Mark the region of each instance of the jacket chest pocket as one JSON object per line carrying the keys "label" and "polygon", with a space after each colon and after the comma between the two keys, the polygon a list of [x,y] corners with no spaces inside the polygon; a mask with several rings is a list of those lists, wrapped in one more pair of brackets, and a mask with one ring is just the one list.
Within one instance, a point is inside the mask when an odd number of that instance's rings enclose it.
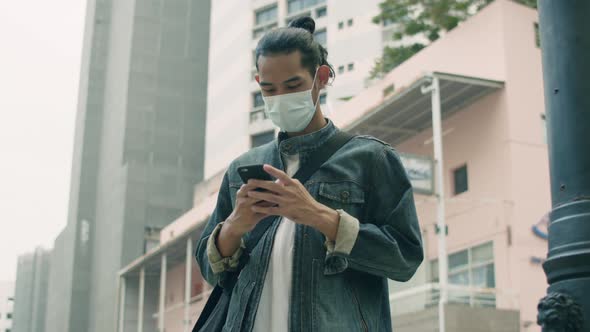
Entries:
{"label": "jacket chest pocket", "polygon": [[365,204],[365,193],[362,187],[354,182],[350,181],[339,181],[337,182],[320,182],[318,190],[318,201],[321,203],[334,209],[341,209],[353,216],[360,219],[363,215]]}

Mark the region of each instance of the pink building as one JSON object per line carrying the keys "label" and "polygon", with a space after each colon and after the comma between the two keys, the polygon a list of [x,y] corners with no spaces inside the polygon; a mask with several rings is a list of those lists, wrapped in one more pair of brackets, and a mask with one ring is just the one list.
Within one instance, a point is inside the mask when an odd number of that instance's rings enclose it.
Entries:
{"label": "pink building", "polygon": [[[337,109],[331,117],[339,127],[355,133],[370,134],[390,143],[403,154],[432,160],[434,147],[431,94],[424,89],[434,81],[438,81],[442,119],[442,179],[444,198],[444,221],[448,227],[446,246],[448,254],[448,301],[444,312],[446,331],[540,331],[536,324],[536,305],[548,285],[539,262],[546,256],[547,246],[540,220],[550,209],[549,175],[544,116],[541,55],[536,36],[537,12],[508,0],[498,0],[392,71],[379,82],[368,88]],[[187,330],[194,322],[210,288],[202,280],[192,257],[193,246],[214,205],[221,174],[198,186],[195,192],[195,207],[160,232],[160,245],[138,259],[120,272],[119,331]],[[427,167],[420,172],[414,172],[410,163],[407,170],[417,183],[416,201],[424,236],[427,259],[413,279],[405,284],[391,283],[392,314],[396,331],[438,331],[438,302],[441,286],[438,281],[437,196],[428,192],[434,172]]]}

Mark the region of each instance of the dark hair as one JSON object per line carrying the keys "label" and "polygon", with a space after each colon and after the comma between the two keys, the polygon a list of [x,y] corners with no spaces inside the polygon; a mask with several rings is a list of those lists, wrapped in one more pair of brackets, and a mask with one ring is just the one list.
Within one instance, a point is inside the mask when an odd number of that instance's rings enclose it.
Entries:
{"label": "dark hair", "polygon": [[261,55],[288,54],[298,50],[301,54],[302,60],[302,65],[309,70],[311,76],[314,76],[317,68],[322,65],[327,65],[330,69],[330,77],[335,77],[335,73],[332,66],[328,63],[327,59],[328,51],[314,39],[315,21],[310,17],[305,16],[296,19],[290,22],[288,27],[274,29],[265,34],[258,43],[255,53],[256,67],[258,71],[258,60]]}

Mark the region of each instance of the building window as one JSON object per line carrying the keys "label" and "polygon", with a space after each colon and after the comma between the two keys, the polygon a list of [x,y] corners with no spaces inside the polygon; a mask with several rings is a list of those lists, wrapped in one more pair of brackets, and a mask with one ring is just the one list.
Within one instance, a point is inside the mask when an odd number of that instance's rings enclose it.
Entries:
{"label": "building window", "polygon": [[391,25],[395,22],[393,20],[389,19],[384,19],[382,22],[383,26],[386,27]]}
{"label": "building window", "polygon": [[255,14],[255,25],[257,26],[268,23],[277,21],[277,15],[278,11],[277,9],[277,5],[273,5],[273,6],[258,10]]}
{"label": "building window", "polygon": [[343,29],[344,25],[344,22],[340,21],[338,24],[338,28],[339,30]]}
{"label": "building window", "polygon": [[327,31],[325,28],[314,33],[314,37],[317,42],[324,47],[326,47],[327,43]]}
{"label": "building window", "polygon": [[454,187],[454,195],[457,195],[467,191],[468,189],[468,180],[467,165],[463,165],[453,171]]}
{"label": "building window", "polygon": [[[493,242],[487,242],[487,243],[454,253],[448,256],[448,278],[449,284],[477,288],[495,288],[495,272],[493,250]],[[495,294],[479,292],[471,292],[467,290],[453,290],[449,295],[449,302],[495,307]],[[438,260],[431,261],[431,280],[438,283]]]}
{"label": "building window", "polygon": [[348,19],[347,24],[348,27],[351,27],[353,24],[353,19],[351,18],[352,19]]}
{"label": "building window", "polygon": [[354,63],[349,63],[347,67],[348,67],[348,71],[350,71],[354,70]]}
{"label": "building window", "polygon": [[535,45],[539,48],[541,47],[540,34],[539,29],[539,25],[536,21],[534,24],[535,43]]}
{"label": "building window", "polygon": [[338,67],[338,73],[340,74],[344,73],[344,66],[342,65]]}
{"label": "building window", "polygon": [[260,146],[265,144],[275,139],[275,135],[274,131],[269,131],[260,134],[252,135],[251,138],[251,146],[254,147]]}
{"label": "building window", "polygon": [[319,102],[321,105],[325,105],[327,100],[327,94],[321,94],[319,98]]}
{"label": "building window", "polygon": [[317,9],[316,13],[316,17],[319,18],[326,16],[327,16],[327,7],[324,7]]}
{"label": "building window", "polygon": [[288,8],[288,14],[295,13],[303,10],[310,7],[320,4],[325,3],[325,0],[288,0],[287,4]]}
{"label": "building window", "polygon": [[253,39],[257,39],[263,35],[270,30],[271,30],[277,27],[278,25],[278,23],[274,23],[266,25],[257,28],[253,30],[253,35],[252,33]]}
{"label": "building window", "polygon": [[8,320],[12,319],[12,313],[7,313],[6,316],[7,321]]}
{"label": "building window", "polygon": [[255,108],[259,108],[264,106],[264,101],[261,92],[255,92],[253,95],[253,107]]}

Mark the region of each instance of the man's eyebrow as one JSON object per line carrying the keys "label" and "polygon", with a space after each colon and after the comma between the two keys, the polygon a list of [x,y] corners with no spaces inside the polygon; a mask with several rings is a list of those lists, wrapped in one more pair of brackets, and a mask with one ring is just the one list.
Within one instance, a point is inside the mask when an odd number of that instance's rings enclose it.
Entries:
{"label": "man's eyebrow", "polygon": [[[282,82],[282,84],[287,84],[302,80],[302,77],[300,76],[294,76]],[[274,84],[270,82],[265,82],[263,81],[258,84],[261,86],[267,86],[265,87],[271,86]]]}

